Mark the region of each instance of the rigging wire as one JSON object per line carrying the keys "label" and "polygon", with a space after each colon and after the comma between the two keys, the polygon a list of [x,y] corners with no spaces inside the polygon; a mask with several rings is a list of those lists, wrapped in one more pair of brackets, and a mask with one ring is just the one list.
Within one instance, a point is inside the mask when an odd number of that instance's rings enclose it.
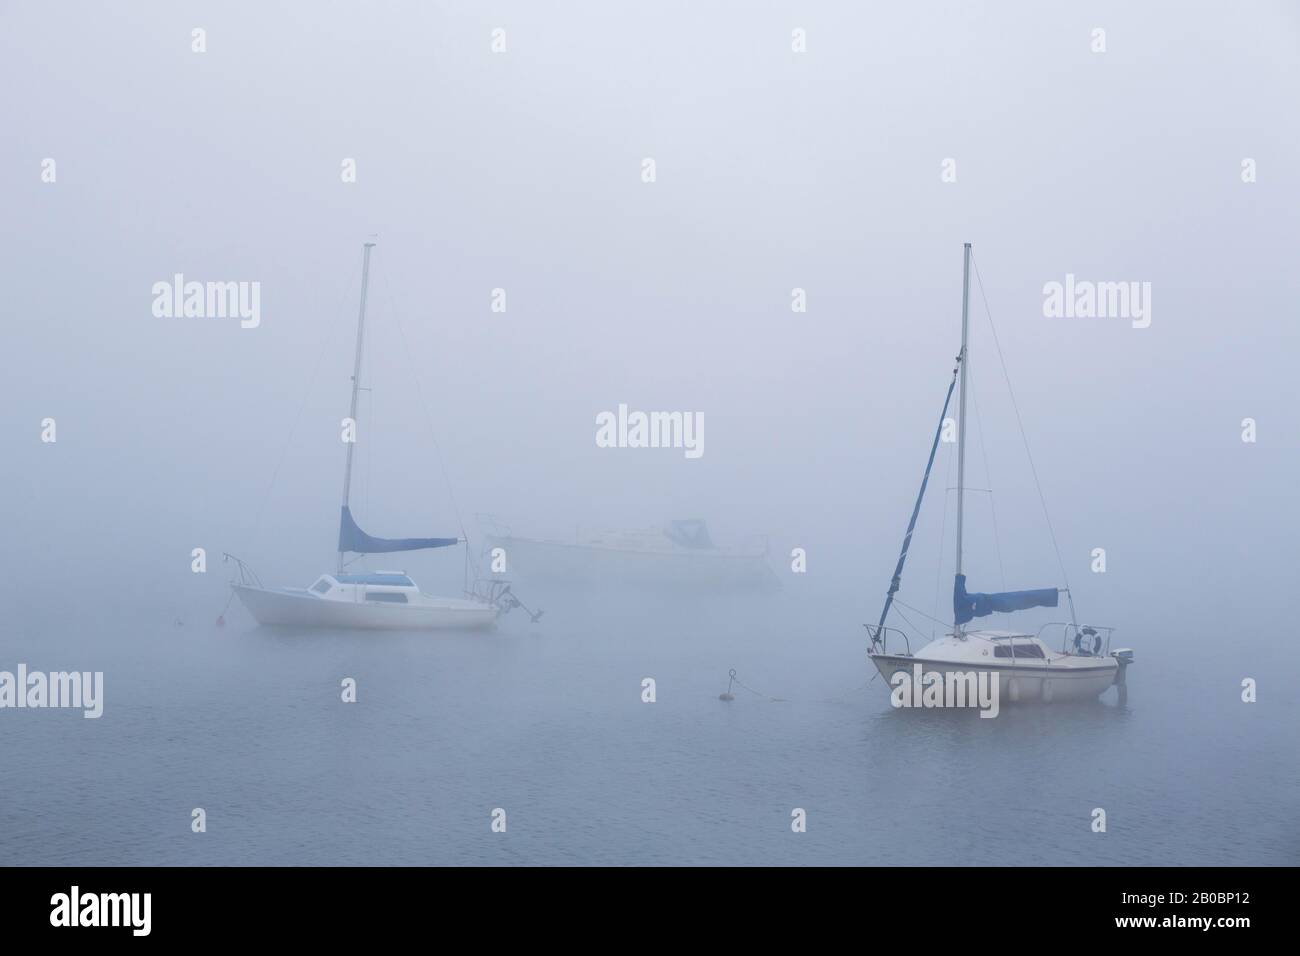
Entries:
{"label": "rigging wire", "polygon": [[977,393],[973,383],[973,374],[968,368],[968,376],[971,382],[971,397],[976,419],[976,428],[979,438],[981,457],[983,462],[987,487],[992,515],[992,527],[1000,574],[1000,586],[1002,590],[1006,590],[1006,577],[997,525],[993,488],[986,447],[983,427],[978,404]]}
{"label": "rigging wire", "polygon": [[945,627],[949,627],[949,622],[933,617],[925,612],[901,601],[896,596],[894,604],[899,604],[911,611],[929,619],[938,624]]}
{"label": "rigging wire", "polygon": [[[999,569],[1001,590],[1006,591],[1006,575],[997,522],[995,500],[986,447],[985,436],[978,403],[977,392],[973,380],[973,372],[968,368],[968,375],[971,384],[970,393],[976,421],[976,431],[978,435],[981,456],[984,468],[992,521],[992,530]],[[1005,613],[998,616],[1005,619]]]}
{"label": "rigging wire", "polygon": [[381,272],[381,280],[390,305],[390,311],[402,341],[403,349],[425,418],[427,427],[447,493],[453,508],[465,547],[466,559],[466,578],[471,565],[476,577],[481,576],[477,561],[473,555],[469,537],[445,464],[444,457],[433,426],[433,422],[419,377],[416,373],[411,357],[413,353],[398,314],[394,298],[385,276]]}
{"label": "rigging wire", "polygon": [[[288,436],[282,447],[270,481],[265,490],[254,517],[251,535],[248,542],[250,548],[255,541],[260,530],[262,517],[303,413],[319,373],[323,358],[327,350],[335,342],[327,335],[322,337],[321,346],[312,369],[308,384],[291,424]],[[357,270],[354,266],[336,314],[342,313],[344,304],[350,296],[357,274]],[[338,334],[336,324],[335,337]]]}
{"label": "rigging wire", "polygon": [[[897,614],[916,634],[920,639],[924,640],[925,635],[907,616],[903,614],[901,610],[891,606],[891,610],[895,610]],[[896,596],[893,604],[896,605],[900,604]]]}
{"label": "rigging wire", "polygon": [[[972,262],[975,266],[975,272],[990,328],[1020,433],[1054,550],[1062,577],[1068,596],[1070,592],[1069,581],[1049,513],[1042,487],[1032,455],[1021,415],[1010,380],[1006,365],[978,267],[972,251]],[[1071,608],[1073,617],[1073,602],[1070,596]]]}
{"label": "rigging wire", "polygon": [[[366,442],[361,446],[364,457],[364,487],[362,499],[366,514],[370,515],[369,506],[373,481],[373,464],[376,457],[375,401],[374,397],[373,384],[368,384],[363,389],[358,382],[358,390],[365,392]],[[378,335],[378,322],[371,321],[371,348],[363,353],[365,379],[367,383],[375,383],[373,371],[373,355],[377,351]]]}

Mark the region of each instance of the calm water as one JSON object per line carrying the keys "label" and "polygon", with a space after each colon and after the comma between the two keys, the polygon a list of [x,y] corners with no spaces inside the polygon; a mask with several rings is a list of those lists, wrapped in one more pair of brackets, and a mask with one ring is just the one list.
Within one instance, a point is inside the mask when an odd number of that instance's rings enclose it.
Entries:
{"label": "calm water", "polygon": [[[96,721],[72,711],[0,711],[0,864],[1279,864],[1300,862],[1295,667],[1283,653],[1244,649],[1226,658],[1215,635],[1126,633],[1137,654],[1127,706],[1120,708],[1111,689],[1097,705],[1008,708],[994,721],[967,714],[892,711],[881,680],[873,683],[853,602],[789,590],[769,597],[675,605],[648,600],[594,604],[552,596],[542,625],[512,615],[496,633],[473,635],[290,634],[257,628],[236,608],[224,630],[212,626],[213,610],[194,608],[179,627],[170,615],[127,600],[97,616],[72,608],[52,609],[3,630],[4,668],[105,670],[106,713]],[[777,703],[738,688],[734,703],[718,701],[730,668]],[[1241,677],[1261,679],[1259,703],[1240,703]],[[358,703],[340,702],[342,678],[358,680]],[[1108,833],[1090,832],[1093,807],[1108,810]],[[207,833],[189,831],[193,807],[207,810]],[[808,811],[807,833],[790,832],[793,807]],[[642,678],[657,681],[657,703],[641,703]],[[490,832],[490,813],[506,809],[507,833]]]}

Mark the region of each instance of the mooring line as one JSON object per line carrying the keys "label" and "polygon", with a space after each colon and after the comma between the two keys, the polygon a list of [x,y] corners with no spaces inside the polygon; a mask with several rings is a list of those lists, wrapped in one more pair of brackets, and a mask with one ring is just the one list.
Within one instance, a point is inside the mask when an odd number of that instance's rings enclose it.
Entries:
{"label": "mooring line", "polygon": [[720,700],[729,702],[735,699],[731,691],[733,686],[740,686],[753,694],[770,702],[817,703],[840,703],[863,690],[873,681],[878,674],[862,684],[837,696],[822,698],[792,698],[771,696],[748,685],[739,679],[735,668],[730,668],[729,673],[729,682],[727,691],[719,695]]}

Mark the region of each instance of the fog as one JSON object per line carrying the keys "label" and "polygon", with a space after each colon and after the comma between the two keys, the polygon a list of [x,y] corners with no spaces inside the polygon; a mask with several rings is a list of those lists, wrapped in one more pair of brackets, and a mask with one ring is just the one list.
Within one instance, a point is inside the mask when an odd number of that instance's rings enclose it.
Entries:
{"label": "fog", "polygon": [[[980,281],[972,276],[968,485],[995,492],[969,495],[966,566],[974,590],[1063,585],[984,307],[986,297],[1080,617],[1113,625],[1153,663],[1193,645],[1231,698],[1242,675],[1288,675],[1272,693],[1294,699],[1291,630],[1300,454],[1289,412],[1297,350],[1300,15],[1289,3],[1011,4],[566,3],[78,4],[56,17],[46,4],[13,2],[0,9],[3,314],[3,586],[11,640],[112,619],[210,622],[227,604],[222,551],[246,559],[268,584],[304,586],[333,566],[363,241],[375,236],[353,505],[360,526],[380,536],[479,534],[476,513],[492,513],[521,535],[571,538],[576,528],[654,528],[673,518],[704,518],[719,542],[765,534],[786,607],[817,608],[805,647],[831,628],[843,643],[841,683],[870,678],[860,624],[879,614],[960,343],[963,242],[972,242]],[[955,470],[942,445],[903,585],[910,604],[949,618]],[[705,452],[597,447],[595,417],[620,406],[702,414]],[[1044,285],[1066,278],[1151,283],[1151,320],[1044,317]],[[186,280],[260,283],[260,320],[155,317],[153,284]],[[405,567],[430,592],[459,590],[463,552],[451,549],[369,559],[367,567]],[[796,634],[754,635],[754,668]],[[544,606],[556,596],[522,580],[518,593]],[[192,549],[206,548],[208,573],[191,573]],[[806,549],[807,573],[791,572],[793,548]],[[806,290],[807,312],[792,311],[792,289]],[[45,418],[57,421],[57,442],[41,441]],[[1093,573],[1094,548],[1106,549],[1107,572]],[[792,52],[793,29],[806,30],[806,53]],[[235,604],[231,627],[253,626]]]}

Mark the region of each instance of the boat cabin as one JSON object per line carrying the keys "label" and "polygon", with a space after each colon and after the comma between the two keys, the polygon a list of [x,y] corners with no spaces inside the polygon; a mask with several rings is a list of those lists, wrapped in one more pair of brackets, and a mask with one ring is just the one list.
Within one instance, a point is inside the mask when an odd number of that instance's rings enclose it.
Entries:
{"label": "boat cabin", "polygon": [[984,630],[967,632],[967,637],[983,640],[992,643],[993,656],[997,658],[1027,660],[1049,660],[1062,657],[1103,657],[1103,641],[1096,628],[1086,627],[1074,631],[1072,625],[1064,625],[1067,635],[1073,632],[1076,636],[1072,646],[1067,639],[1066,646],[1057,652],[1051,651],[1045,642],[1036,636],[1003,631]]}
{"label": "boat cabin", "polygon": [[310,588],[310,592],[325,600],[402,604],[409,603],[419,592],[413,581],[403,572],[380,571],[382,572],[326,574],[321,576]]}
{"label": "boat cabin", "polygon": [[1048,655],[1045,647],[1035,638],[1025,635],[991,635],[987,637],[993,644],[993,654],[994,658],[1019,659],[1045,659]]}

